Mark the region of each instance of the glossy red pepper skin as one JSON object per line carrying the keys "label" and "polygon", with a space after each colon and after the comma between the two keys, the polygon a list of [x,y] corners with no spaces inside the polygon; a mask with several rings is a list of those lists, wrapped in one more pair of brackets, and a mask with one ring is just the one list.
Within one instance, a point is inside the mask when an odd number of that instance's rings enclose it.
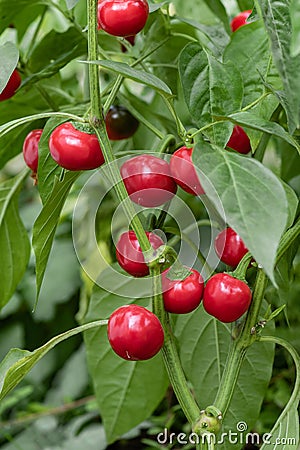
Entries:
{"label": "glossy red pepper skin", "polygon": [[251,151],[251,147],[250,140],[248,136],[243,129],[243,128],[238,125],[235,125],[231,136],[228,142],[227,143],[227,147],[228,147],[242,154],[247,154]]}
{"label": "glossy red pepper skin", "polygon": [[128,109],[122,106],[116,105],[110,106],[110,108],[105,117],[105,121],[107,133],[110,140],[119,140],[126,139],[132,136],[137,130],[139,125],[139,121],[132,115]]}
{"label": "glossy red pepper skin", "polygon": [[52,158],[62,167],[71,171],[90,170],[101,166],[104,162],[104,158],[96,135],[83,132],[75,128],[72,123],[67,122],[58,126],[52,133],[49,140],[49,147]]}
{"label": "glossy red pepper skin", "polygon": [[36,129],[31,131],[30,131],[28,135],[26,137],[23,144],[23,154],[24,160],[28,167],[35,173],[37,172],[38,166],[38,144],[40,140],[43,130],[44,129]]}
{"label": "glossy red pepper skin", "polygon": [[204,289],[203,304],[205,311],[222,322],[227,323],[233,322],[240,318],[248,309],[251,303],[252,294],[250,289],[246,283],[225,273],[219,273],[212,276],[208,281]]}
{"label": "glossy red pepper skin", "polygon": [[170,167],[167,161],[155,156],[145,154],[134,157],[126,161],[121,167],[120,171],[128,193],[132,201],[145,207],[155,207],[163,204],[172,199],[177,190],[177,186],[170,173]]}
{"label": "glossy red pepper skin", "polygon": [[[119,239],[116,246],[116,257],[119,264],[126,272],[135,277],[143,277],[149,275],[149,269],[146,263],[140,246],[138,240],[134,231],[131,230],[122,234]],[[155,234],[151,232],[145,232],[151,245],[154,250],[159,248],[164,243],[160,237]]]}
{"label": "glossy red pepper skin", "polygon": [[112,348],[117,355],[126,360],[131,361],[148,360],[157,354],[163,346],[164,340],[164,332],[161,324],[157,316],[143,307],[136,305],[126,305],[119,308],[113,312],[109,319],[108,326],[108,339]]}
{"label": "glossy red pepper skin", "polygon": [[111,35],[125,37],[135,35],[143,29],[148,18],[149,12],[149,6],[146,0],[100,0],[98,3],[98,29],[102,29]]}
{"label": "glossy red pepper skin", "polygon": [[214,243],[215,250],[221,261],[230,266],[235,268],[243,257],[248,251],[242,239],[232,228],[228,227],[220,232],[217,236]]}
{"label": "glossy red pepper skin", "polygon": [[163,298],[165,310],[171,313],[179,314],[183,314],[191,312],[199,306],[203,295],[204,283],[202,276],[196,269],[189,269],[191,274],[182,280],[171,280],[168,278],[169,268],[162,273],[162,280]]}
{"label": "glossy red pepper skin", "polygon": [[192,156],[193,148],[189,148],[184,146],[174,152],[170,160],[170,168],[171,174],[178,185],[184,190],[189,193],[193,195],[201,195],[205,193],[199,179],[192,161]]}
{"label": "glossy red pepper skin", "polygon": [[0,101],[3,101],[8,99],[14,96],[14,95],[21,84],[21,77],[17,69],[15,69],[12,73],[10,77],[6,86],[0,95]]}
{"label": "glossy red pepper skin", "polygon": [[230,25],[231,25],[231,29],[233,32],[235,31],[242,26],[247,25],[247,20],[250,15],[252,12],[252,10],[247,10],[243,11],[233,18]]}

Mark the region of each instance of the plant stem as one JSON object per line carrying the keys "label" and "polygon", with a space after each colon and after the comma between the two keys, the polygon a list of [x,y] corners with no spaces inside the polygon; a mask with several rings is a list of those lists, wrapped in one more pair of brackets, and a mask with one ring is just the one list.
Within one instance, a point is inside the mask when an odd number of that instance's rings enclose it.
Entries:
{"label": "plant stem", "polygon": [[287,350],[292,357],[294,361],[296,370],[296,380],[294,388],[291,396],[287,405],[285,409],[289,409],[289,405],[292,405],[297,402],[300,398],[300,357],[298,353],[294,347],[287,341],[281,338],[273,336],[262,336],[258,338],[260,342],[266,342],[276,344],[281,346]]}
{"label": "plant stem", "polygon": [[87,396],[89,397],[82,398],[78,400],[55,407],[39,412],[26,415],[26,416],[4,422],[0,422],[0,427],[1,429],[5,427],[8,428],[19,426],[22,426],[28,424],[28,422],[32,422],[42,417],[53,415],[59,415],[86,405],[91,402],[96,401],[96,396]]}
{"label": "plant stem", "polygon": [[[90,63],[89,73],[90,81],[91,110],[90,123],[94,130],[99,140],[104,158],[107,165],[107,170],[119,200],[122,205],[127,218],[137,236],[141,248],[143,252],[149,252],[152,248],[134,207],[129,197],[119,170],[117,162],[113,154],[112,147],[107,135],[105,123],[101,107],[101,98],[100,85],[98,73],[98,66]],[[97,0],[87,0],[88,12],[88,60],[97,60],[98,56],[97,27]]]}
{"label": "plant stem", "polygon": [[153,311],[157,316],[161,322],[165,333],[164,345],[162,349],[163,360],[171,383],[176,396],[181,407],[190,424],[192,425],[200,418],[200,410],[189,388],[181,365],[168,315],[164,309],[163,303],[160,270],[159,265],[157,264],[150,268],[150,272],[153,282]]}
{"label": "plant stem", "polygon": [[216,407],[222,411],[224,417],[229,406],[235,387],[243,360],[245,356],[247,349],[256,338],[251,332],[252,329],[257,322],[260,309],[268,279],[262,269],[259,269],[257,274],[252,302],[248,311],[243,329],[239,337],[235,342],[228,356],[224,371],[214,404]]}
{"label": "plant stem", "polygon": [[[88,15],[88,61],[94,61],[98,59],[97,31],[97,0],[88,0],[88,9],[87,7]],[[100,92],[99,71],[98,66],[94,64],[89,64],[89,82],[90,90],[91,108],[91,112],[92,116],[96,118],[101,117],[102,113],[101,108],[101,97]]]}
{"label": "plant stem", "polygon": [[276,264],[278,263],[281,258],[291,245],[294,241],[296,239],[297,239],[300,234],[300,219],[298,219],[294,226],[286,231],[281,240],[278,248],[276,260]]}

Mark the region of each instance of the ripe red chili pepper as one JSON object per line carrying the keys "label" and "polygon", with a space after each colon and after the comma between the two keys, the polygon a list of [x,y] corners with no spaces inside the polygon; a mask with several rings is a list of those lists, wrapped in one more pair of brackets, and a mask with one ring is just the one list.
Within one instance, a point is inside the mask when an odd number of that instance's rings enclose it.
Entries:
{"label": "ripe red chili pepper", "polygon": [[189,148],[184,146],[174,152],[170,160],[170,168],[171,174],[178,185],[184,190],[189,193],[193,195],[200,195],[205,193],[199,179],[192,161],[192,156],[193,148]]}
{"label": "ripe red chili pepper", "polygon": [[94,134],[90,134],[76,129],[72,123],[67,122],[58,126],[52,133],[49,140],[49,147],[52,158],[63,168],[73,171],[87,170],[94,169],[100,166],[104,163],[104,159],[97,136]]}
{"label": "ripe red chili pepper", "polygon": [[30,131],[28,135],[26,137],[23,144],[23,155],[25,162],[30,169],[36,174],[38,167],[38,144],[40,140],[43,130],[44,129],[37,129]]}
{"label": "ripe red chili pepper", "polygon": [[12,97],[15,93],[21,84],[21,77],[18,71],[15,69],[12,73],[10,77],[6,86],[0,95],[0,101],[3,101],[8,99]]}
{"label": "ripe red chili pepper", "polygon": [[[123,233],[120,237],[116,246],[116,254],[117,260],[120,265],[125,271],[133,276],[138,277],[143,277],[149,274],[149,269],[146,263],[140,246],[138,240],[134,231],[131,230]],[[151,245],[154,250],[158,249],[164,243],[160,237],[155,234],[151,232],[145,232]]]}
{"label": "ripe red chili pepper", "polygon": [[242,26],[243,26],[247,24],[247,20],[250,15],[252,12],[252,10],[246,10],[241,12],[231,20],[231,28],[233,32],[235,31]]}
{"label": "ripe red chili pepper", "polygon": [[143,307],[136,305],[126,305],[119,308],[113,312],[109,319],[108,326],[108,337],[111,347],[117,355],[126,360],[136,361],[141,360],[148,360],[158,353],[162,347],[164,342],[164,332],[161,324],[157,316]]}
{"label": "ripe red chili pepper", "polygon": [[234,150],[242,154],[246,154],[250,152],[251,151],[251,147],[250,140],[248,136],[245,132],[241,126],[235,125],[231,136],[227,144],[227,147],[229,147]]}
{"label": "ripe red chili pepper", "polygon": [[235,321],[241,317],[248,309],[250,305],[252,297],[252,294],[250,289],[246,283],[226,273],[219,273],[214,275],[208,280],[204,290],[203,300],[203,304],[205,311],[215,317],[222,322],[226,323]]}
{"label": "ripe red chili pepper", "polygon": [[132,201],[140,205],[147,207],[154,207],[159,206],[172,199],[177,190],[176,184],[171,175],[169,164],[164,160],[156,156],[144,154],[132,158],[126,161],[121,167],[120,171],[128,193]]}
{"label": "ripe red chili pepper", "polygon": [[243,257],[248,251],[242,239],[232,228],[228,227],[220,232],[216,238],[214,242],[215,250],[221,261],[228,265],[235,268]]}
{"label": "ripe red chili pepper", "polygon": [[143,29],[148,18],[149,12],[149,7],[146,0],[100,0],[98,3],[98,29],[102,29],[111,35],[123,37],[135,35]]}
{"label": "ripe red chili pepper", "polygon": [[168,275],[171,269],[167,269],[162,274],[162,280],[163,298],[165,310],[172,313],[181,314],[189,313],[198,307],[201,301],[203,295],[204,283],[201,275],[196,269],[189,269],[191,273],[184,279],[169,280]]}

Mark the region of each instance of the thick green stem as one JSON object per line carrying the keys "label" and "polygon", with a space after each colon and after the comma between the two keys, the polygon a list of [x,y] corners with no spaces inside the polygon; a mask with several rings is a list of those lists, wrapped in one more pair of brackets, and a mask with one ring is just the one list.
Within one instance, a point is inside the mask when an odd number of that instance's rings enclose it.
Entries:
{"label": "thick green stem", "polygon": [[[258,339],[263,340],[264,338],[259,337],[256,332],[256,326],[268,281],[266,276],[262,269],[258,269],[258,270],[253,293],[253,299],[247,314],[243,328],[240,335],[229,354],[225,369],[214,404],[225,415],[231,400],[234,389],[239,373],[243,359],[249,346]],[[285,233],[280,242],[277,257],[277,263],[285,252],[299,235],[300,233],[300,220],[298,220],[294,226]]]}
{"label": "thick green stem", "polygon": [[[129,197],[120,173],[117,162],[113,154],[112,147],[107,135],[106,128],[101,106],[101,98],[100,85],[98,73],[98,66],[94,64],[90,64],[89,69],[91,105],[91,112],[90,123],[98,137],[104,158],[107,165],[107,170],[119,200],[122,205],[128,220],[136,234],[143,253],[151,250],[151,246],[140,221],[136,213],[136,211]],[[88,60],[97,60],[98,56],[97,27],[97,0],[88,0]]]}
{"label": "thick green stem", "polygon": [[[97,27],[97,7],[98,3],[97,0],[88,0],[88,61],[96,61],[98,58]],[[102,115],[101,106],[100,86],[99,77],[99,70],[97,65],[93,64],[89,64],[89,83],[90,89],[91,109],[91,113],[94,118],[98,118]]]}
{"label": "thick green stem", "polygon": [[279,245],[276,259],[276,263],[278,263],[281,258],[294,241],[299,237],[300,233],[300,219],[298,219],[294,226],[288,230],[286,232],[283,236],[281,240]]}
{"label": "thick green stem", "polygon": [[247,349],[256,338],[251,332],[252,329],[257,322],[259,313],[264,296],[265,289],[267,284],[267,278],[262,269],[259,269],[256,279],[252,302],[247,314],[246,320],[240,336],[235,342],[229,354],[216,398],[214,404],[217,408],[221,410],[224,416],[229,406],[235,387],[243,360],[245,356]]}
{"label": "thick green stem", "polygon": [[154,265],[154,267],[150,267],[150,272],[153,282],[153,310],[163,325],[165,336],[164,345],[162,349],[163,358],[167,372],[175,394],[182,409],[190,424],[192,425],[200,418],[200,410],[188,386],[181,364],[177,350],[176,345],[168,315],[164,309],[163,303],[160,270],[159,265]]}

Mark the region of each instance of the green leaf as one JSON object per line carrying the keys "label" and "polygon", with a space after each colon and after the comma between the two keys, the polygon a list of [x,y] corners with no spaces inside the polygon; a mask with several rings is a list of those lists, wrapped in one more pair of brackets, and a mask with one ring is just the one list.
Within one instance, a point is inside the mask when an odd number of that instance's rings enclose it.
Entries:
{"label": "green leaf", "polygon": [[291,57],[297,57],[300,53],[300,4],[298,0],[291,0],[291,16],[292,28],[291,49]]}
{"label": "green leaf", "polygon": [[[192,384],[198,404],[203,405],[212,405],[214,401],[227,360],[228,353],[232,345],[231,326],[220,322],[207,314],[201,305],[194,313],[178,316],[175,327],[175,334],[178,340],[180,358],[187,377]],[[274,355],[274,346],[266,344],[260,345],[255,344],[248,349],[245,357],[230,406],[224,419],[222,432],[237,432],[237,423],[246,421],[250,431],[258,418],[265,392],[272,374],[272,366]],[[236,449],[242,448],[231,443],[225,438],[225,442],[219,447],[223,450]]]}
{"label": "green leaf", "polygon": [[291,227],[293,225],[296,215],[299,204],[298,196],[292,188],[292,187],[282,181],[282,184],[285,190],[287,200],[288,204],[288,217],[286,227],[287,228]]}
{"label": "green leaf", "polygon": [[[231,61],[224,64],[219,61],[211,55],[205,52],[199,44],[193,43],[187,45],[180,54],[179,61],[179,69],[181,81],[186,102],[190,112],[195,122],[200,128],[214,121],[214,116],[219,116],[228,115],[232,112],[240,110],[242,102],[243,94],[242,77]],[[213,132],[213,141],[224,147],[227,143],[232,131],[232,127],[229,123],[220,125],[214,127]]]}
{"label": "green leaf", "polygon": [[0,365],[0,400],[6,396],[12,389],[16,387],[23,378],[40,359],[59,343],[73,336],[92,328],[101,328],[102,325],[106,325],[107,321],[99,320],[98,321],[80,326],[58,335],[53,338],[41,347],[31,352],[26,350],[14,349],[10,350]]}
{"label": "green leaf", "polygon": [[34,249],[36,260],[36,284],[37,288],[36,297],[37,302],[39,295],[43,279],[53,242],[60,215],[66,199],[74,182],[79,176],[80,172],[66,172],[63,181],[56,180],[52,191],[39,215],[34,223],[32,243]]}
{"label": "green leaf", "polygon": [[200,171],[199,177],[207,195],[222,216],[225,215],[225,220],[241,237],[257,262],[261,264],[274,284],[274,266],[277,249],[280,239],[286,227],[288,212],[286,195],[280,180],[268,169],[258,161],[225,150],[221,150],[203,141],[196,144],[192,155],[194,164]]}
{"label": "green leaf", "polygon": [[61,112],[43,112],[45,113],[40,113],[16,119],[6,123],[0,126],[0,138],[4,136],[16,128],[24,124],[29,123],[33,121],[46,118],[57,117],[65,118],[66,120],[70,119],[69,120],[81,121],[83,120],[79,117],[72,114]]}
{"label": "green leaf", "polygon": [[261,21],[256,21],[244,27],[240,27],[239,31],[232,34],[232,38],[224,53],[224,62],[233,61],[236,66],[242,75],[244,90],[243,107],[250,104],[262,95],[265,91],[265,87],[262,82],[261,74],[267,78],[269,70],[270,58],[268,37]]}
{"label": "green leaf", "polygon": [[[34,7],[41,4],[46,4],[46,1],[40,0],[0,0],[0,19],[1,17],[0,26],[0,35],[12,22],[13,24],[15,17],[22,13],[24,9],[30,7]],[[38,13],[40,12],[36,7]]]}
{"label": "green leaf", "polygon": [[207,5],[216,16],[223,22],[225,28],[229,33],[230,29],[229,21],[226,10],[221,0],[204,0]]}
{"label": "green leaf", "polygon": [[168,97],[172,95],[172,92],[168,86],[162,81],[157,77],[149,73],[138,70],[131,68],[128,64],[119,62],[111,61],[91,61],[87,63],[93,64],[97,64],[123,76],[123,77],[131,79],[135,81],[143,84],[159,92],[160,94]]}
{"label": "green leaf", "polygon": [[68,10],[72,10],[77,4],[79,0],[66,0],[66,5],[68,9]]}
{"label": "green leaf", "polygon": [[60,177],[63,169],[53,160],[49,151],[49,139],[52,132],[57,126],[63,122],[61,118],[54,117],[47,121],[38,146],[39,156],[39,160],[37,176],[38,182],[38,188],[43,204],[44,204],[51,193],[55,182],[55,179]]}
{"label": "green leaf", "polygon": [[[99,328],[84,334],[87,352],[89,371],[93,380],[94,389],[106,432],[108,443],[113,441],[149,417],[161,401],[166,391],[168,384],[168,380],[160,353],[150,360],[137,362],[121,360],[111,349],[107,338],[106,330]],[[121,282],[115,273],[115,280],[109,279],[113,286],[118,285],[121,291],[128,292],[128,297],[123,297],[112,294],[102,288],[96,288],[92,295],[86,320],[90,321],[91,317],[108,317],[114,310],[122,305],[134,302],[145,306],[149,303],[149,299],[133,299],[129,296],[131,291],[137,292],[135,286],[135,280],[130,277],[123,277]],[[97,281],[101,286],[103,280],[107,281],[106,278],[108,271],[104,270]]]}
{"label": "green leaf", "polygon": [[1,62],[0,83],[0,93],[2,92],[6,85],[10,77],[18,62],[19,58],[19,52],[17,48],[14,44],[10,42],[6,42],[6,43],[0,46],[0,58]]}
{"label": "green leaf", "polygon": [[232,114],[228,116],[229,119],[238,124],[244,126],[271,134],[281,138],[290,144],[297,149],[300,154],[300,146],[296,140],[277,123],[265,120],[251,112],[240,112],[238,113]]}
{"label": "green leaf", "polygon": [[34,83],[40,79],[50,77],[58,72],[64,66],[74,59],[86,53],[87,49],[87,42],[82,33],[80,33],[76,28],[72,27],[66,31],[61,33],[51,30],[38,44],[33,51],[28,62],[28,68],[33,75],[26,79],[24,85],[27,82]]}
{"label": "green leaf", "polygon": [[280,445],[280,450],[295,450],[299,444],[299,420],[298,407],[300,399],[300,359],[299,355],[289,342],[279,338],[275,338],[266,336],[261,339],[265,342],[271,342],[276,343],[284,347],[290,354],[293,358],[296,368],[296,380],[293,392],[288,403],[270,432],[267,442],[262,445],[261,450],[272,450]]}
{"label": "green leaf", "polygon": [[274,2],[269,0],[258,0],[258,4],[260,5],[265,26],[270,39],[274,61],[281,77],[284,89],[284,95],[280,98],[287,114],[289,130],[292,134],[299,125],[300,121],[300,102],[298,96],[294,93],[300,91],[300,58],[291,56],[290,52],[292,41],[292,33],[286,31],[292,29],[291,14],[291,0],[282,0]]}
{"label": "green leaf", "polygon": [[18,208],[18,200],[20,191],[23,183],[28,174],[27,169],[15,177],[0,184],[0,262],[1,272],[0,295],[0,309],[9,301],[16,288],[23,276],[27,266],[30,255],[30,244],[26,230],[20,218]]}

